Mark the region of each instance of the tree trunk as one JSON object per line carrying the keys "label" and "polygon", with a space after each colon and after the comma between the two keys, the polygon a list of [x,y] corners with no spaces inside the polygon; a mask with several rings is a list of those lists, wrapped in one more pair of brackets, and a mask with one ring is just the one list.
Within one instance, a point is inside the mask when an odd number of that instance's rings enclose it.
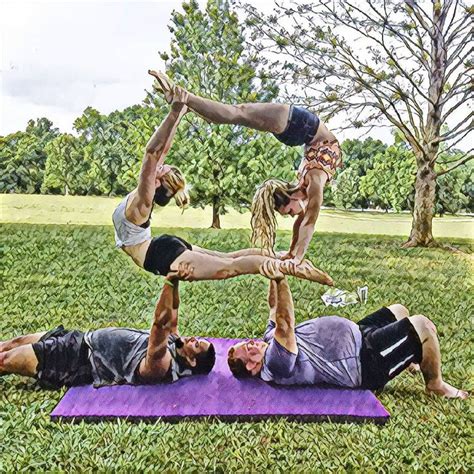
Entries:
{"label": "tree trunk", "polygon": [[405,248],[419,246],[432,246],[436,245],[432,232],[432,222],[435,206],[435,198],[436,176],[433,165],[427,160],[418,164],[418,167],[415,184],[415,198],[411,233],[408,240],[404,245]]}
{"label": "tree trunk", "polygon": [[412,226],[410,237],[403,247],[428,246],[437,246],[432,233],[432,223],[435,207],[435,199],[436,175],[434,167],[439,147],[439,139],[442,122],[442,99],[446,68],[446,61],[447,51],[443,34],[443,28],[447,13],[440,3],[433,1],[433,20],[430,34],[431,40],[431,68],[429,78],[427,117],[424,132],[423,149],[415,150],[417,165],[417,172],[415,184],[415,199]]}
{"label": "tree trunk", "polygon": [[220,219],[219,210],[218,206],[219,200],[217,196],[213,196],[213,215],[211,228],[221,229],[220,223]]}

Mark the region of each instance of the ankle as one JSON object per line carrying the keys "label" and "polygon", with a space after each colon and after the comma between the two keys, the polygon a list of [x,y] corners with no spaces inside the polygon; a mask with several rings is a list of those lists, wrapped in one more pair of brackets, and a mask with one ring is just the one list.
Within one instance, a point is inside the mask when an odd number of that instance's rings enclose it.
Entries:
{"label": "ankle", "polygon": [[444,381],[441,379],[435,379],[437,380],[432,380],[426,383],[426,389],[429,390],[435,391],[436,390],[442,389],[444,385]]}

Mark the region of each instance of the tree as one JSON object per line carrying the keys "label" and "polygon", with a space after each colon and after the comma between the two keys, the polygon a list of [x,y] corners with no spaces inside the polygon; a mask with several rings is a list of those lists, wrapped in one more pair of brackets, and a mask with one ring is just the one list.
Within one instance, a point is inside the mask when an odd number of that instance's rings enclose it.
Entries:
{"label": "tree", "polygon": [[[295,93],[306,103],[315,107],[325,121],[335,117],[343,123],[340,128],[380,126],[387,122],[399,129],[409,144],[416,158],[415,200],[411,233],[405,246],[430,246],[435,244],[432,232],[432,220],[435,207],[436,179],[474,158],[472,147],[443,169],[436,167],[441,152],[451,149],[473,130],[473,111],[454,117],[464,103],[473,97],[471,72],[473,68],[471,26],[473,9],[460,0],[433,1],[341,0],[332,1],[319,0],[302,5],[276,8],[272,15],[265,17],[252,6],[245,6],[249,24],[254,27],[254,44],[257,50],[277,54],[273,67],[277,69],[283,80],[291,81]],[[449,131],[443,131],[448,121],[452,123]]]}
{"label": "tree", "polygon": [[80,183],[82,175],[86,172],[82,150],[80,148],[80,140],[70,134],[61,134],[46,145],[45,150],[47,157],[43,182],[41,189],[42,194],[50,192],[57,193],[61,193],[65,195],[72,194],[81,194]]}
{"label": "tree", "polygon": [[[245,32],[228,0],[209,0],[205,9],[201,11],[196,0],[183,4],[184,14],[174,11],[172,15],[170,30],[173,35],[170,52],[160,54],[166,63],[167,71],[179,84],[206,97],[223,102],[241,102],[268,101],[275,97],[278,91],[274,84],[263,74],[257,75],[257,71],[262,65],[262,60],[256,55],[249,55],[243,47]],[[220,228],[220,215],[224,214],[229,206],[241,209],[248,207],[256,185],[269,176],[287,177],[291,170],[292,161],[295,157],[293,150],[289,153],[290,159],[282,153],[282,147],[276,139],[241,127],[222,125],[211,125],[199,118],[188,114],[179,129],[179,146],[175,143],[170,152],[170,160],[182,167],[192,184],[191,195],[192,201],[200,206],[211,205],[213,209],[212,227]],[[156,93],[152,93],[148,99],[159,106],[163,102],[156,101]]]}
{"label": "tree", "polygon": [[[472,202],[474,186],[474,167],[471,162],[465,166],[459,167],[451,172],[443,175],[437,180],[436,195],[436,213],[442,215],[446,213],[455,214],[463,210],[469,210],[469,203]],[[451,160],[456,160],[456,156],[451,156]]]}
{"label": "tree", "polygon": [[74,129],[79,133],[85,161],[86,163],[82,186],[86,188],[88,194],[105,194],[110,195],[125,194],[135,187],[141,161],[146,143],[154,128],[159,123],[160,117],[155,111],[145,107],[136,105],[127,108],[122,111],[115,111],[108,115],[103,115],[91,107],[86,108],[82,115],[74,121]]}
{"label": "tree", "polygon": [[0,138],[0,173],[1,177],[0,186],[0,192],[39,193],[41,188],[46,160],[45,146],[58,135],[58,130],[54,128],[52,122],[45,118],[41,118],[29,121],[25,132],[20,131]]}
{"label": "tree", "polygon": [[408,149],[400,145],[392,145],[386,149],[384,153],[379,153],[374,157],[373,166],[360,180],[360,192],[368,201],[371,207],[380,207],[386,210],[392,209],[398,212],[412,207],[410,201],[413,196],[414,183],[416,171],[415,159],[412,152]]}
{"label": "tree", "polygon": [[360,178],[355,167],[348,167],[339,173],[335,182],[332,193],[335,207],[345,209],[356,208],[361,200],[361,196],[359,188]]}

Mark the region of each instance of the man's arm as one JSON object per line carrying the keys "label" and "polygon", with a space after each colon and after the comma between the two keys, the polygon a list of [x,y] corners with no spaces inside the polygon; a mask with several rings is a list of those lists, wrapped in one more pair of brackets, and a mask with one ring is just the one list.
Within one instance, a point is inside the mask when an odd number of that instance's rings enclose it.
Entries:
{"label": "man's arm", "polygon": [[146,221],[151,213],[156,186],[156,181],[157,167],[163,164],[164,159],[170,148],[178,126],[181,119],[187,111],[186,105],[178,103],[173,103],[169,113],[147,143],[140,173],[139,182],[137,190],[128,206],[126,213],[127,219],[136,224],[139,225]]}
{"label": "man's arm", "polygon": [[270,320],[276,323],[277,303],[277,282],[274,280],[270,280],[269,285],[268,295],[269,317]]}
{"label": "man's arm", "polygon": [[178,335],[178,313],[180,301],[179,292],[179,279],[172,279],[173,287],[173,292],[172,315],[171,326],[170,328],[171,334],[175,334]]}
{"label": "man's arm", "polygon": [[277,302],[275,316],[276,327],[274,335],[275,340],[290,352],[297,354],[298,352],[295,333],[295,321],[293,303],[291,292],[286,278],[276,282],[277,296]]}
{"label": "man's arm", "polygon": [[295,263],[300,263],[303,259],[313,235],[316,222],[318,218],[323,199],[324,186],[327,179],[325,172],[318,170],[312,170],[305,176],[308,181],[306,190],[308,198],[308,206],[299,226],[297,240],[294,246],[292,253],[294,256]]}
{"label": "man's arm", "polygon": [[140,376],[145,379],[156,380],[165,376],[170,366],[171,356],[168,350],[168,338],[176,324],[175,317],[178,311],[174,309],[175,291],[175,287],[176,283],[165,280],[165,284],[155,308],[154,319],[151,329],[148,344],[146,356],[140,365]]}

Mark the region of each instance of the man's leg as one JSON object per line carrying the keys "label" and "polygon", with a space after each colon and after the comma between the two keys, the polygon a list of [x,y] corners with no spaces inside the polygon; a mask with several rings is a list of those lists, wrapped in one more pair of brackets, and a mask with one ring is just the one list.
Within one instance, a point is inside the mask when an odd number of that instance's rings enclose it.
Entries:
{"label": "man's leg", "polygon": [[41,337],[47,333],[45,331],[36,333],[20,336],[14,338],[6,341],[0,342],[0,352],[5,352],[15,348],[21,346],[34,343],[39,341]]}
{"label": "man's leg", "polygon": [[447,398],[458,398],[465,399],[468,395],[466,391],[459,390],[447,383],[442,379],[441,366],[441,355],[435,325],[426,317],[422,315],[416,315],[409,318],[419,337],[422,343],[422,360],[420,366],[425,382],[427,392],[446,397]]}
{"label": "man's leg", "polygon": [[36,376],[37,370],[38,360],[33,349],[31,344],[23,345],[4,352],[0,352],[0,375],[11,374],[15,374],[32,377]]}

